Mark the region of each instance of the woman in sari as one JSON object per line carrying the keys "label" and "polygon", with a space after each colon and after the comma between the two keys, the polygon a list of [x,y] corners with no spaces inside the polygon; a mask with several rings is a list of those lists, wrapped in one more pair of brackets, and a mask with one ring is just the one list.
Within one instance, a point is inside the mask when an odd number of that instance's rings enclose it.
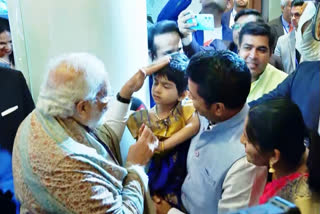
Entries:
{"label": "woman in sari", "polygon": [[[319,181],[316,167],[320,166],[313,154],[320,151],[315,151],[319,145],[311,139],[311,149],[307,167],[307,150],[304,142],[306,130],[301,113],[297,105],[286,99],[280,99],[270,100],[255,106],[249,111],[241,141],[244,145],[248,161],[259,166],[268,166],[272,177],[271,181],[266,185],[263,193],[258,202],[265,203],[271,198],[277,195],[296,204],[300,209],[302,213],[320,213]],[[314,139],[320,139],[316,134]]]}

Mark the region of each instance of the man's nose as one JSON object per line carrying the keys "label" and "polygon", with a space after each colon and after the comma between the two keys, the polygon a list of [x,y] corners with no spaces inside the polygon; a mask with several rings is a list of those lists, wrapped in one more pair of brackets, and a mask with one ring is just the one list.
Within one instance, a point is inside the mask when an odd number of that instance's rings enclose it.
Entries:
{"label": "man's nose", "polygon": [[257,52],[255,51],[257,50],[253,48],[253,50],[252,48],[249,54],[250,57],[252,58],[256,58]]}

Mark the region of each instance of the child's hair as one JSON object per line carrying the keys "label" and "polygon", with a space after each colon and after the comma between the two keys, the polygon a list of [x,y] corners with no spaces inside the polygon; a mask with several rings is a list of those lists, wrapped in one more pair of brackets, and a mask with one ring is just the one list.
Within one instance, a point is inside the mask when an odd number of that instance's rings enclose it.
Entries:
{"label": "child's hair", "polygon": [[171,54],[171,59],[169,64],[152,75],[154,79],[156,76],[160,76],[165,77],[170,81],[174,82],[176,86],[179,96],[187,89],[188,81],[188,77],[186,73],[186,69],[188,65],[189,61],[188,57],[185,54],[181,53],[173,53],[175,54]]}

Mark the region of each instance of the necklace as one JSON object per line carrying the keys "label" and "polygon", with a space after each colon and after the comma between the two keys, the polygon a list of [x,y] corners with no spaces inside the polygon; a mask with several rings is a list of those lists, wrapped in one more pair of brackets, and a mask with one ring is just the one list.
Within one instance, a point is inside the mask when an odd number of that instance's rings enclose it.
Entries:
{"label": "necklace", "polygon": [[168,118],[172,113],[175,108],[175,106],[171,109],[168,115],[168,116],[165,117],[161,119],[158,114],[158,110],[156,105],[155,110],[155,117],[158,118],[156,119],[160,121]]}

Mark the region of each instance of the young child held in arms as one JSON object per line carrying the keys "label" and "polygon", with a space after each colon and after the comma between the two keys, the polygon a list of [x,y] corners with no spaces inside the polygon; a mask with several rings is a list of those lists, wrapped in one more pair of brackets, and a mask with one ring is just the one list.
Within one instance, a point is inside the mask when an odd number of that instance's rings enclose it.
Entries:
{"label": "young child held in arms", "polygon": [[162,197],[172,205],[181,209],[181,201],[180,197],[182,184],[186,175],[186,159],[191,137],[197,133],[199,128],[199,120],[191,101],[186,101],[188,79],[186,74],[186,70],[188,63],[188,58],[183,54],[177,53],[172,56],[169,64],[155,73],[153,75],[152,95],[156,105],[149,110],[143,110],[133,113],[128,120],[127,125],[133,137],[137,139],[139,129],[142,124],[147,125],[159,139],[159,145],[156,152],[151,161],[148,171],[150,191],[151,195],[156,195]]}

